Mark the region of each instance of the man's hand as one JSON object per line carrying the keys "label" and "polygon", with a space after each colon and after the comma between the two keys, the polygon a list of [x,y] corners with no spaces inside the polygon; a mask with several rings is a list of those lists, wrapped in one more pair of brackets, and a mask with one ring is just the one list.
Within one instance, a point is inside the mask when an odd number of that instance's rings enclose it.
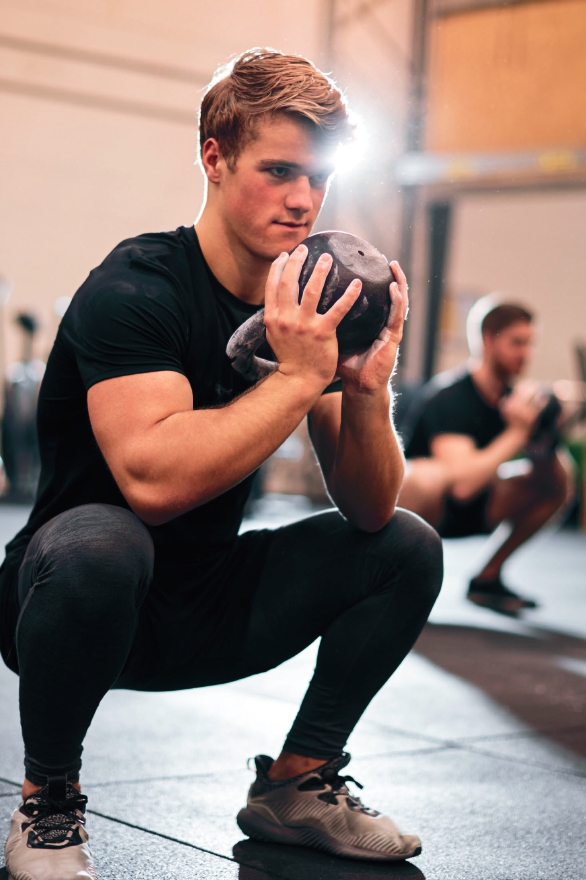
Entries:
{"label": "man's hand", "polygon": [[353,281],[340,299],[323,315],[316,311],[324,285],[332,264],[332,257],[326,253],[320,257],[299,301],[299,277],[308,252],[306,246],[298,246],[291,256],[284,253],[273,263],[266,283],[264,320],[267,331],[267,339],[279,362],[279,372],[286,376],[300,376],[306,381],[314,381],[324,389],[333,379],[338,361],[338,347],[336,328],[358,298],[362,285],[358,279]]}
{"label": "man's hand", "polygon": [[408,287],[406,278],[397,261],[392,261],[391,266],[395,280],[390,284],[391,309],[387,323],[371,347],[365,352],[341,357],[338,364],[337,375],[342,379],[345,389],[354,388],[359,391],[370,393],[387,387],[395,367],[398,347],[403,335],[403,327],[408,311]]}
{"label": "man's hand", "polygon": [[511,394],[501,400],[500,407],[503,418],[509,428],[513,428],[525,434],[528,440],[536,425],[539,414],[548,400],[542,393],[538,383],[530,380],[525,380],[517,384]]}

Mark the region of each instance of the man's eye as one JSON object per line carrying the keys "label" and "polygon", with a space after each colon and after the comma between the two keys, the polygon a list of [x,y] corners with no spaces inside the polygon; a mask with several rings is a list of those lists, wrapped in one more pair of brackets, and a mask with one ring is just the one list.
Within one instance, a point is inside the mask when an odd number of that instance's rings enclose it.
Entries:
{"label": "man's eye", "polygon": [[289,169],[284,166],[275,166],[269,170],[273,176],[281,179],[286,177],[289,173]]}
{"label": "man's eye", "polygon": [[311,185],[315,187],[320,187],[324,186],[327,182],[329,175],[325,172],[323,172],[312,176],[310,179]]}

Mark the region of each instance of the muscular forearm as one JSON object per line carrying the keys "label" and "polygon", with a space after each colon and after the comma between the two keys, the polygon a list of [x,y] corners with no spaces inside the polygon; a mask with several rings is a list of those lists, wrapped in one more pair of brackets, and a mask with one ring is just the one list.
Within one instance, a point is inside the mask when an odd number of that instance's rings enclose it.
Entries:
{"label": "muscular forearm", "polygon": [[524,429],[516,427],[509,427],[485,448],[474,452],[463,460],[451,465],[452,477],[452,486],[451,493],[456,500],[466,501],[488,487],[495,478],[498,467],[517,453],[527,443],[527,434]]}
{"label": "muscular forearm", "polygon": [[222,408],[195,410],[175,413],[157,423],[138,442],[138,448],[129,449],[127,466],[116,476],[121,489],[135,512],[150,525],[161,524],[216,497],[238,483],[253,471],[275,451],[297,426],[321,393],[322,388],[314,382],[284,376],[277,371],[250,392]]}
{"label": "muscular forearm", "polygon": [[393,428],[390,412],[390,391],[385,388],[371,395],[345,390],[342,396],[341,422],[333,465],[327,479],[329,491],[334,501],[344,515],[359,528],[371,532],[381,529],[392,517],[403,477],[404,467],[403,455]]}

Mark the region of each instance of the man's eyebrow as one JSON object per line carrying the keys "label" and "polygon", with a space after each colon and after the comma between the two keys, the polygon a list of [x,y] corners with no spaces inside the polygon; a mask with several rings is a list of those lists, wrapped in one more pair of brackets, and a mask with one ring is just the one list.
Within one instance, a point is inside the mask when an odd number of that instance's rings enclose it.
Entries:
{"label": "man's eyebrow", "polygon": [[259,162],[260,167],[273,167],[275,166],[301,170],[303,166],[298,163],[291,162],[286,160],[278,159],[264,159]]}
{"label": "man's eyebrow", "polygon": [[[259,168],[282,167],[297,171],[304,171],[304,166],[298,163],[280,159],[263,159],[259,161]],[[315,171],[314,174],[319,173],[327,173],[329,176],[335,169],[334,163],[327,162],[322,165],[321,169]]]}

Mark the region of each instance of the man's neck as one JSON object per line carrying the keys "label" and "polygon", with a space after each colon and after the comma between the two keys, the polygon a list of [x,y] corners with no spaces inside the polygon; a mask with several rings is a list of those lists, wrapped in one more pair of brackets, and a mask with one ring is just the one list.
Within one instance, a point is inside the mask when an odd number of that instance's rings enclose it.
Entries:
{"label": "man's neck", "polygon": [[195,225],[195,229],[203,255],[212,273],[223,286],[235,296],[248,303],[258,305],[264,302],[265,285],[271,264],[267,260],[256,257],[243,247],[239,241],[229,234],[224,225],[205,209]]}
{"label": "man's neck", "polygon": [[504,395],[508,387],[506,379],[497,373],[487,361],[483,360],[477,368],[472,370],[471,375],[475,385],[482,396],[490,405],[496,406]]}

